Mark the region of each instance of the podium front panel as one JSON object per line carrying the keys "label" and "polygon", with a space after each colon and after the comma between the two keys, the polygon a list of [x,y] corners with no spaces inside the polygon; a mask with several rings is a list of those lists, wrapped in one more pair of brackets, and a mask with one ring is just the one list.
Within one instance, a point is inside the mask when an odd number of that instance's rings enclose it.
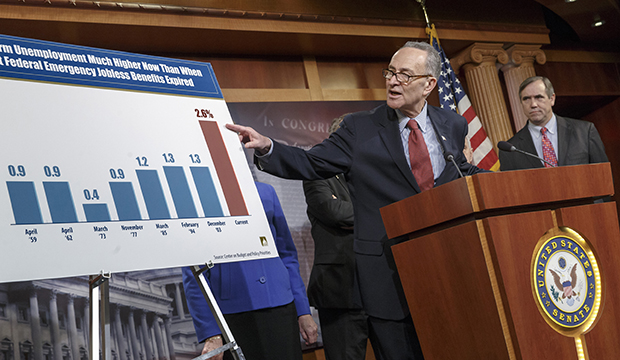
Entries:
{"label": "podium front panel", "polygon": [[558,221],[561,225],[570,227],[579,232],[590,241],[596,253],[604,282],[604,303],[599,316],[599,320],[590,332],[585,335],[585,341],[591,360],[602,359],[620,359],[620,232],[618,225],[618,220],[615,201],[602,204],[567,208],[558,210]]}
{"label": "podium front panel", "polygon": [[531,288],[530,269],[532,256],[538,241],[547,231],[555,226],[551,210],[533,212],[485,218],[485,231],[497,265],[496,272],[502,293],[507,318],[514,335],[513,340],[515,351],[521,355],[520,359],[527,360],[553,359],[578,360],[574,339],[559,334],[548,325],[538,310]]}
{"label": "podium front panel", "polygon": [[[401,280],[426,359],[510,359],[525,360],[556,359],[577,360],[582,349],[591,360],[620,359],[620,233],[615,203],[592,203],[594,199],[614,193],[610,167],[607,163],[555,168],[480,174],[444,185],[385,207],[381,209],[388,233],[397,236],[408,234],[409,240],[392,247]],[[593,315],[598,308],[598,323],[563,328],[559,322],[544,317],[533,294],[531,275],[534,252],[539,242],[564,231],[558,227],[568,227],[587,239],[598,258],[603,285],[601,306],[594,307]],[[415,209],[432,209],[424,219],[417,218]],[[552,186],[545,193],[536,190],[541,182],[560,186]],[[454,199],[458,206],[449,201],[428,202],[443,197]],[[573,336],[585,329],[590,330],[576,340]]]}
{"label": "podium front panel", "polygon": [[441,360],[458,358],[464,360],[494,359],[501,360],[510,358],[499,314],[496,308],[496,300],[486,264],[485,252],[479,237],[480,221],[472,221],[467,223],[399,244],[392,247],[393,253],[422,349],[426,360]]}

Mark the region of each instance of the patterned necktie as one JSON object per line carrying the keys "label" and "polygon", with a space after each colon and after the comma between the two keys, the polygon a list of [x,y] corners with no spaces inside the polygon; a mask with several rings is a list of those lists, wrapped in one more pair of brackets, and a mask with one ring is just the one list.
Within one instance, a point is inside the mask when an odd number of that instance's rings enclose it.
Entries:
{"label": "patterned necktie", "polygon": [[557,166],[557,158],[553,147],[551,142],[546,134],[548,129],[542,126],[541,130],[542,136],[542,140],[543,158],[554,166],[548,165],[550,164],[544,163],[545,167],[552,167]]}
{"label": "patterned necktie", "polygon": [[411,131],[408,140],[409,153],[412,172],[419,186],[422,191],[428,190],[432,188],[434,184],[434,177],[431,163],[429,153],[424,140],[423,135],[416,120],[410,119],[407,125]]}

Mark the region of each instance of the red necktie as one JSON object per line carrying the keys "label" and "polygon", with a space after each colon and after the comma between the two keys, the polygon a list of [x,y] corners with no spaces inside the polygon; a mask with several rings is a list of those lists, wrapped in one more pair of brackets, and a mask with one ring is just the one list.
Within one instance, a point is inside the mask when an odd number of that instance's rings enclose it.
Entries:
{"label": "red necktie", "polygon": [[423,135],[416,120],[412,119],[406,124],[411,130],[408,141],[409,152],[411,168],[413,174],[421,190],[424,191],[432,188],[434,184],[434,177],[431,163],[429,153],[424,140]]}
{"label": "red necktie", "polygon": [[557,158],[553,147],[551,142],[546,134],[548,129],[542,126],[541,130],[542,136],[542,140],[543,158],[554,166],[548,165],[550,164],[544,163],[545,167],[550,167],[557,166]]}

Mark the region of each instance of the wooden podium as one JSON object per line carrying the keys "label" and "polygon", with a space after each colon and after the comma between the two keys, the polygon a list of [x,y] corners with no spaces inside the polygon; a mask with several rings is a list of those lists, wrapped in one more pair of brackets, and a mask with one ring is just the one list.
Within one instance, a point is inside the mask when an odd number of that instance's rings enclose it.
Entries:
{"label": "wooden podium", "polygon": [[[388,237],[406,236],[407,240],[391,247],[426,360],[567,359],[620,359],[620,234],[615,202],[593,202],[597,199],[614,194],[610,164],[598,164],[480,174],[454,181],[385,207],[381,209]],[[530,272],[534,250],[540,238],[549,230],[560,226],[570,227],[588,239],[597,255],[602,281],[602,301],[595,326],[579,340],[560,334],[545,321],[533,295]]]}

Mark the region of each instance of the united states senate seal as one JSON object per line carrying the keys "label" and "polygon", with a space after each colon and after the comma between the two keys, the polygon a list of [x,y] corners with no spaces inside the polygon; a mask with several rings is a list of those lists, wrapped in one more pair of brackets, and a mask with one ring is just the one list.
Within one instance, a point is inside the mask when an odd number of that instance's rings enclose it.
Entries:
{"label": "united states senate seal", "polygon": [[597,320],[597,316],[602,309],[603,285],[601,274],[596,255],[588,240],[574,230],[567,227],[551,228],[538,242],[533,254],[531,266],[531,279],[533,295],[540,312],[548,324],[561,334],[568,336],[577,336],[585,333],[592,329]]}

